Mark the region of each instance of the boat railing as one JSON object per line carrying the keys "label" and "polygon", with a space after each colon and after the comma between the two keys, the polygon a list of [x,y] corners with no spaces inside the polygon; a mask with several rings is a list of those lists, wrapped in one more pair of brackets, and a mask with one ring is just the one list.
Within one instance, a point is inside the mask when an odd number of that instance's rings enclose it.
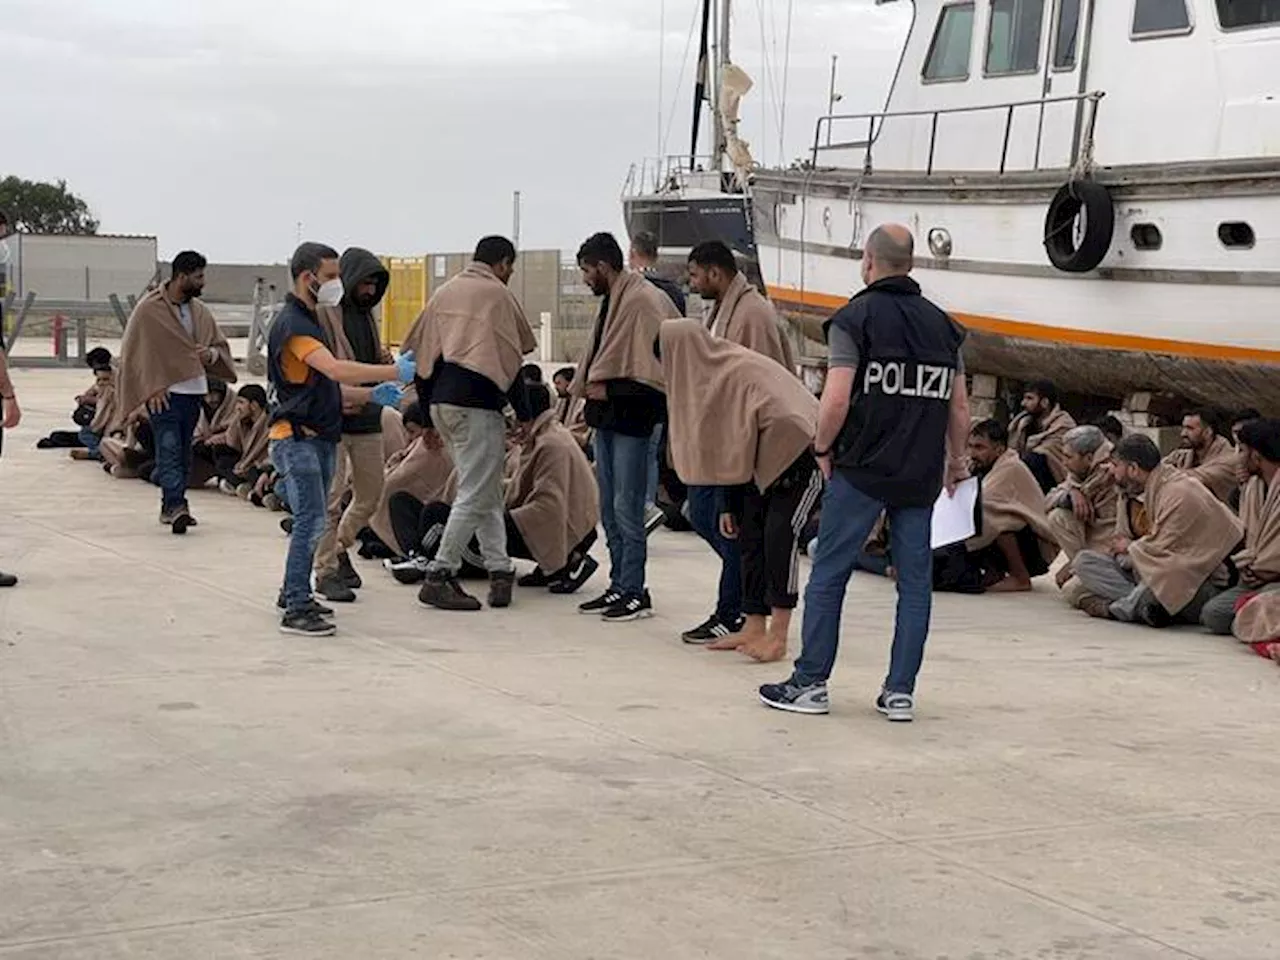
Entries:
{"label": "boat railing", "polygon": [[691,189],[719,190],[722,175],[718,173],[715,159],[710,154],[701,156],[675,155],[647,158],[638,164],[632,164],[623,187],[623,196],[628,197],[651,194],[665,194],[680,195]]}
{"label": "boat railing", "polygon": [[[1030,169],[1040,171],[1046,107],[1059,104],[1077,104],[1077,116],[1068,162],[1071,169],[1086,168],[1092,164],[1094,139],[1098,108],[1104,92],[1092,92],[984,105],[860,114],[832,114],[818,118],[812,152],[812,166],[817,169],[824,153],[863,151],[863,173],[870,174],[875,168],[873,154],[888,121],[927,118],[929,122],[928,153],[925,169],[927,176],[934,173],[938,142],[939,119],[943,117],[1003,111],[1003,141],[998,168],[1000,175],[1009,169],[1010,141],[1016,115],[1022,110],[1033,109],[1039,111],[1033,159]],[[836,141],[833,136],[837,125],[864,124],[866,136],[861,139]]]}

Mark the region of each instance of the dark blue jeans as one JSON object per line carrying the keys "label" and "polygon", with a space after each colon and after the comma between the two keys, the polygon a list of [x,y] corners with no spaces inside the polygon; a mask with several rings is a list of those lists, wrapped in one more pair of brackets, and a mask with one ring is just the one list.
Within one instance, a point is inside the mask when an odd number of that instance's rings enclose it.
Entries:
{"label": "dark blue jeans", "polygon": [[336,463],[337,443],[317,438],[272,440],[269,447],[272,462],[283,481],[293,519],[285,570],[283,589],[287,611],[295,611],[311,600],[311,574],[316,547],[325,530],[328,498]]}
{"label": "dark blue jeans", "polygon": [[102,437],[86,426],[81,428],[79,432],[79,439],[86,449],[90,459],[100,461],[103,459],[100,451],[100,446]]}
{"label": "dark blue jeans", "polygon": [[824,499],[816,553],[805,597],[802,652],[795,664],[794,681],[804,685],[828,681],[838,652],[841,614],[847,587],[862,550],[882,511],[888,510],[890,526],[890,550],[896,572],[898,597],[895,632],[888,675],[883,686],[889,692],[913,693],[929,630],[932,594],[931,507],[892,507],[865,495],[836,472],[828,486]]}
{"label": "dark blue jeans", "polygon": [[735,624],[742,613],[742,571],[740,547],[738,540],[728,540],[721,535],[719,523],[720,501],[716,487],[689,486],[687,490],[687,510],[689,522],[697,533],[706,541],[721,560],[721,565],[716,612],[717,617],[723,624]]}
{"label": "dark blue jeans", "polygon": [[649,473],[650,437],[634,437],[607,430],[598,430],[595,437],[597,474],[600,496],[601,515],[611,562],[610,588],[627,595],[639,595],[644,592],[647,555],[647,540],[645,528],[645,497]]}
{"label": "dark blue jeans", "polygon": [[150,480],[162,489],[162,510],[170,511],[187,505],[186,493],[192,455],[192,441],[201,411],[202,396],[191,394],[170,394],[168,409],[149,416],[155,447],[155,466]]}

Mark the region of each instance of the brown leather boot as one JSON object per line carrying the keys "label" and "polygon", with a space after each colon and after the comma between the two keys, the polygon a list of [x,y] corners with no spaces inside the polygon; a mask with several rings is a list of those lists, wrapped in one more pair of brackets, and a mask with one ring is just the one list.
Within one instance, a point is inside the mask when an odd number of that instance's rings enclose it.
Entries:
{"label": "brown leather boot", "polygon": [[490,573],[490,588],[488,603],[491,608],[506,608],[511,605],[515,578],[515,572]]}
{"label": "brown leather boot", "polygon": [[481,602],[465,592],[454,576],[446,573],[429,573],[419,592],[419,602],[424,605],[447,611],[474,612],[482,609]]}

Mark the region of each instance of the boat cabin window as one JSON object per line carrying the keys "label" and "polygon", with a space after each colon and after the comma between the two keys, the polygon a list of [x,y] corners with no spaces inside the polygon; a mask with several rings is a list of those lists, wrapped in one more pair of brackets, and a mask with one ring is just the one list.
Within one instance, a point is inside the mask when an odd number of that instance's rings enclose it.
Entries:
{"label": "boat cabin window", "polygon": [[1218,234],[1221,244],[1230,249],[1252,249],[1255,243],[1255,232],[1248,222],[1235,221],[1220,223],[1218,230]]}
{"label": "boat cabin window", "polygon": [[1039,65],[1039,52],[1045,0],[992,0],[985,67],[986,75],[993,76],[1035,72]]}
{"label": "boat cabin window", "polygon": [[1185,0],[1135,0],[1131,34],[1134,39],[1175,34],[1189,33],[1192,28],[1190,14]]}
{"label": "boat cabin window", "polygon": [[925,81],[967,80],[969,73],[975,6],[972,2],[947,5],[941,10],[922,76]]}
{"label": "boat cabin window", "polygon": [[1076,63],[1078,34],[1079,30],[1081,0],[1060,0],[1057,22],[1055,32],[1053,65],[1055,69],[1066,70],[1074,69]]}
{"label": "boat cabin window", "polygon": [[1216,0],[1216,4],[1220,25],[1225,30],[1280,24],[1280,0]]}

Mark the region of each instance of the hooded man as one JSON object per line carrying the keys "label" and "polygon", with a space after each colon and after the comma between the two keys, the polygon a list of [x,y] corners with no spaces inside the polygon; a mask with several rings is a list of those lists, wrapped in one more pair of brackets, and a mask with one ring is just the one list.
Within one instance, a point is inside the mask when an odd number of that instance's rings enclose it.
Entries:
{"label": "hooded man", "polygon": [[1068,476],[1062,450],[1062,439],[1066,432],[1076,426],[1074,419],[1058,405],[1058,390],[1050,380],[1036,380],[1027,385],[1022,400],[1022,412],[1008,425],[1009,448],[1015,451],[1029,467],[1046,494]]}
{"label": "hooded man", "polygon": [[1254,419],[1242,423],[1238,435],[1241,459],[1250,478],[1242,493],[1240,515],[1245,528],[1245,546],[1232,559],[1240,578],[1239,584],[1209,601],[1201,612],[1201,623],[1214,634],[1230,635],[1236,616],[1237,604],[1249,594],[1270,594],[1280,590],[1280,419]]}
{"label": "hooded man", "polygon": [[188,486],[192,443],[211,375],[231,383],[237,379],[228,342],[201,298],[205,281],[206,258],[193,251],[185,251],[174,257],[171,279],[141,297],[126,326],[121,348],[117,394],[122,413],[127,417],[145,405],[155,443],[155,466],[152,478],[162,490],[160,522],[180,536],[196,524],[187,504],[186,491]]}
{"label": "hooded man", "polygon": [[1047,496],[1045,506],[1053,538],[1069,561],[1059,571],[1056,578],[1059,587],[1065,587],[1072,576],[1071,562],[1082,549],[1105,550],[1115,536],[1119,499],[1110,467],[1110,458],[1113,448],[1099,427],[1084,424],[1069,431],[1063,437],[1063,454],[1068,473],[1067,479]]}
{"label": "hooded man", "polygon": [[[1163,628],[1177,622],[1197,623],[1206,604],[1226,587],[1229,575],[1224,562],[1243,537],[1243,527],[1232,512],[1195,477],[1161,461],[1159,450],[1150,438],[1137,434],[1125,437],[1112,452],[1112,471],[1117,486],[1127,497],[1143,496],[1148,533],[1134,540],[1120,533],[1108,552],[1085,550],[1076,555],[1074,572],[1090,595],[1079,604],[1090,616]],[[1122,515],[1120,530],[1129,530],[1127,515]]]}
{"label": "hooded man", "polygon": [[1229,503],[1238,489],[1237,469],[1238,463],[1237,454],[1230,441],[1217,433],[1214,416],[1209,411],[1195,410],[1183,417],[1179,449],[1166,456],[1164,463],[1185,471],[1201,482],[1222,502]]}
{"label": "hooded man", "polygon": [[[325,532],[317,546],[315,565],[316,592],[331,602],[353,603],[363,582],[353,566],[348,552],[377,508],[381,496],[385,460],[382,443],[382,408],[375,403],[351,402],[352,390],[344,388],[342,435],[338,450],[336,473],[329,500]],[[365,249],[353,247],[341,254],[340,265],[344,294],[339,308],[323,307],[318,311],[322,326],[330,336],[335,357],[370,364],[392,363],[390,354],[381,343],[379,325],[374,315],[388,288],[390,275],[377,257]],[[347,490],[353,493],[344,513],[343,504]]]}

